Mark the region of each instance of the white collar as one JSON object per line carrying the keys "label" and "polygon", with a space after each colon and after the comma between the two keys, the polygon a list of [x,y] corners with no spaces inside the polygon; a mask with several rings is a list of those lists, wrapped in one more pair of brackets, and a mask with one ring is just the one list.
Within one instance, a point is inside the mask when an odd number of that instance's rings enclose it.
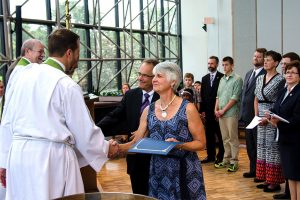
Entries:
{"label": "white collar", "polygon": [[287,91],[290,93],[295,87],[296,86],[300,83],[296,84],[292,87],[291,88],[289,92],[287,88]]}
{"label": "white collar", "polygon": [[263,68],[264,67],[261,67],[257,69],[254,68],[253,72],[254,71],[256,76],[260,73]]}
{"label": "white collar", "polygon": [[213,75],[215,78],[215,76],[217,72],[217,70],[214,72],[210,72],[210,75]]}
{"label": "white collar", "polygon": [[149,91],[151,92],[145,92],[147,91],[143,90],[142,89],[143,95],[147,93],[151,96],[154,94],[154,90]]}

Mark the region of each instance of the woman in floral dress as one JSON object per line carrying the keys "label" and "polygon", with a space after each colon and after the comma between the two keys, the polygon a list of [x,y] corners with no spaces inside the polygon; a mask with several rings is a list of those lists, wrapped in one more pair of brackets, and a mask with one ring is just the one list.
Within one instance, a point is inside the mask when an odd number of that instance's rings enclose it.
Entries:
{"label": "woman in floral dress", "polygon": [[[265,183],[257,186],[259,188],[264,189],[265,192],[272,192],[280,190],[280,184],[284,182],[285,180],[283,176],[280,158],[278,141],[276,139],[277,128],[267,122],[265,118],[264,118],[261,123],[258,127],[257,134],[257,153],[256,176],[257,180],[265,180]],[[278,92],[283,88],[285,82],[283,76],[279,74],[276,70],[276,68],[281,60],[281,55],[274,51],[268,51],[265,56],[264,67],[267,73],[258,77],[256,83],[254,106],[256,116],[264,116],[264,113],[271,109],[276,101],[278,96]]]}

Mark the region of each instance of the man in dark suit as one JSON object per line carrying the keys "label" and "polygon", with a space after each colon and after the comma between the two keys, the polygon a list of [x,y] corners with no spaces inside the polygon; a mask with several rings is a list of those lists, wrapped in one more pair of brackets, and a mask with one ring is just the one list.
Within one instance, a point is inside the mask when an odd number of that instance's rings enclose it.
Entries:
{"label": "man in dark suit", "polygon": [[[153,91],[152,80],[154,76],[152,72],[154,66],[159,62],[155,59],[145,59],[141,65],[138,74],[138,79],[139,87],[128,91],[126,93],[119,105],[110,113],[100,121],[97,125],[103,129],[104,133],[112,127],[120,125],[124,121],[126,121],[127,126],[125,131],[131,136],[130,134],[138,129],[141,114],[142,110],[145,106],[146,101],[153,102],[159,99],[159,95]],[[150,155],[142,154],[127,154],[127,172],[130,176],[132,188],[133,193],[139,194],[148,195],[149,168],[150,162]]]}
{"label": "man in dark suit", "polygon": [[[268,51],[264,48],[257,48],[253,55],[252,62],[254,67],[249,71],[247,72],[245,76],[242,94],[241,108],[240,113],[240,123],[246,126],[251,122],[254,116],[254,92],[256,84],[256,80],[258,76],[264,74],[265,70],[263,69],[264,61],[264,54]],[[244,172],[243,177],[247,178],[251,178],[256,176],[256,171],[257,149],[257,129],[255,128],[253,129],[245,129],[245,135],[247,150],[248,157],[250,162],[250,168],[249,172]]]}
{"label": "man in dark suit", "polygon": [[[223,161],[224,153],[224,148],[221,134],[219,124],[214,113],[217,92],[220,80],[224,76],[221,72],[217,71],[219,60],[217,56],[211,56],[208,60],[208,67],[209,73],[202,78],[201,96],[202,100],[200,108],[201,115],[205,119],[206,137],[207,158],[201,161],[204,163],[213,162],[218,163]],[[216,135],[218,139],[218,153],[216,157]]]}

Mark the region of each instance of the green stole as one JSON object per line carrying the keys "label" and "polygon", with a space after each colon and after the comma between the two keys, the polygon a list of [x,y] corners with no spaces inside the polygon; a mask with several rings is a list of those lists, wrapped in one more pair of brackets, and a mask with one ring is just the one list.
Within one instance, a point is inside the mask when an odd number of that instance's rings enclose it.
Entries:
{"label": "green stole", "polygon": [[26,66],[30,64],[30,62],[26,59],[22,57],[21,59],[20,57],[19,63],[18,61],[17,66]]}
{"label": "green stole", "polygon": [[48,57],[48,59],[43,62],[43,63],[53,67],[63,72],[64,72],[64,71],[60,64],[55,61],[56,60],[50,59]]}

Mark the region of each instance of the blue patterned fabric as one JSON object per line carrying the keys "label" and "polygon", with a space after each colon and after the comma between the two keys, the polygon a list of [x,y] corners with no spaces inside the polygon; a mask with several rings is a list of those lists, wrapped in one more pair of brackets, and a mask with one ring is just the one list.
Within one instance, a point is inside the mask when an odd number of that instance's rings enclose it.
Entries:
{"label": "blue patterned fabric", "polygon": [[[183,151],[174,149],[169,156],[152,155],[150,166],[149,191],[149,196],[164,200],[184,200],[188,199],[199,200],[205,200],[206,196],[201,165],[198,157],[195,152]],[[158,140],[164,140],[168,138],[174,138],[182,142],[188,142],[193,140],[191,133],[189,133],[186,112],[186,108],[188,101],[184,100],[175,116],[169,120],[161,121],[155,116],[154,107],[154,103],[150,105],[148,117],[148,123],[149,137]]]}

